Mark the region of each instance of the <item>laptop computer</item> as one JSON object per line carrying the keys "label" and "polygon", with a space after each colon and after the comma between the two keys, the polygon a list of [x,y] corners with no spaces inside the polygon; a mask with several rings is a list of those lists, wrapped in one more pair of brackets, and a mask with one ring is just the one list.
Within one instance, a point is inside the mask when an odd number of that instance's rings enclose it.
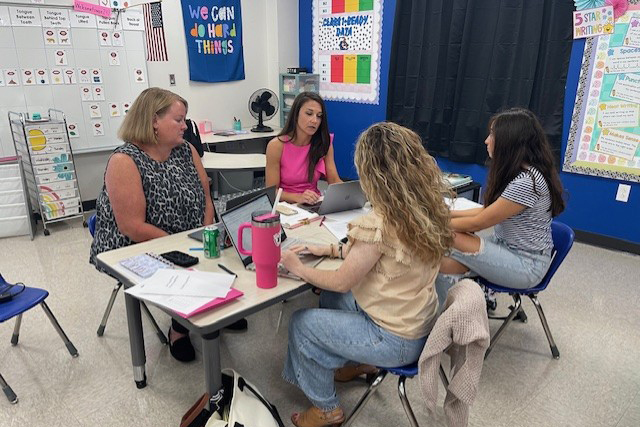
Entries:
{"label": "laptop computer", "polygon": [[[230,209],[221,214],[221,219],[226,229],[233,246],[237,252],[246,270],[256,270],[251,256],[241,254],[238,250],[238,230],[242,223],[251,221],[251,213],[258,210],[272,210],[272,204],[267,194],[262,194],[254,198]],[[305,244],[305,241],[288,237],[283,229],[281,233],[281,251],[295,245]],[[323,258],[308,254],[300,256],[301,261],[305,264],[313,266],[317,265]],[[248,250],[251,250],[251,233],[246,231],[243,235],[243,247]],[[291,273],[283,267],[279,266],[278,276],[300,279]]]}
{"label": "laptop computer", "polygon": [[272,205],[275,201],[276,193],[276,186],[273,186],[245,194],[237,197],[226,202],[226,210],[228,210],[246,202],[253,199],[262,194],[267,194],[268,198]]}
{"label": "laptop computer", "polygon": [[359,180],[338,183],[329,185],[324,195],[323,200],[319,203],[314,205],[300,204],[303,209],[323,215],[338,212],[361,208],[365,205],[367,201],[366,197],[362,191]]}
{"label": "laptop computer", "polygon": [[[275,201],[276,193],[276,187],[272,186],[263,189],[250,192],[250,193],[239,196],[226,202],[226,210],[230,209],[248,201],[253,199],[262,194],[266,194],[268,197],[272,205]],[[203,228],[201,228],[187,235],[191,238],[201,242],[203,241]],[[216,215],[220,220],[220,213],[216,211]],[[220,227],[222,223],[216,223],[217,226]],[[224,247],[228,247],[231,245],[230,243]]]}

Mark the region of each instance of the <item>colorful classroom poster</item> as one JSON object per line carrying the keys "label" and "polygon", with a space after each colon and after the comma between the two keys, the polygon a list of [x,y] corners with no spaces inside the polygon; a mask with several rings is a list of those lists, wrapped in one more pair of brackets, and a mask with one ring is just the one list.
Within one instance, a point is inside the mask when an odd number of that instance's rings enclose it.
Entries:
{"label": "colorful classroom poster", "polygon": [[313,72],[320,75],[320,93],[325,100],[333,100],[374,104],[379,102],[380,59],[383,0],[314,0],[313,7]]}
{"label": "colorful classroom poster", "polygon": [[240,0],[181,0],[189,63],[190,81],[220,82],[245,79],[242,40],[242,24]]}
{"label": "colorful classroom poster", "polygon": [[640,10],[630,10],[616,21],[614,33],[590,38],[586,40],[580,78],[563,167],[564,171],[582,174],[606,177],[620,180],[640,182],[640,47],[633,46],[636,42],[636,27],[640,22]]}
{"label": "colorful classroom poster", "polygon": [[573,18],[574,24],[573,39],[590,37],[602,34],[609,34],[613,33],[614,25],[614,14],[612,6],[603,6],[595,8],[579,10],[573,12]]}

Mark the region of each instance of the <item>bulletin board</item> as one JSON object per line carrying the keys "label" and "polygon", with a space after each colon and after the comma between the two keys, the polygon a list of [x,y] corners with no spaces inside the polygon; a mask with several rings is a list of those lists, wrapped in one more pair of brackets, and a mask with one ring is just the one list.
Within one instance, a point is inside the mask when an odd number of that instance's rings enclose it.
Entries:
{"label": "bulletin board", "polygon": [[76,153],[112,150],[123,143],[117,139],[117,132],[131,104],[148,85],[145,55],[143,10],[139,7],[123,10],[116,21],[114,13],[111,19],[74,11],[69,6],[15,4],[0,1],[0,157],[15,154],[7,116],[8,111],[39,113],[45,118],[49,107],[65,112],[72,148]]}
{"label": "bulletin board", "polygon": [[320,76],[320,93],[325,100],[332,100],[371,104],[379,104],[380,62],[383,0],[315,0],[313,4],[313,71]]}
{"label": "bulletin board", "polygon": [[640,182],[640,10],[630,8],[626,14],[617,19],[613,34],[588,38],[585,44],[583,60],[576,99],[563,167],[563,171],[605,177],[627,181]]}

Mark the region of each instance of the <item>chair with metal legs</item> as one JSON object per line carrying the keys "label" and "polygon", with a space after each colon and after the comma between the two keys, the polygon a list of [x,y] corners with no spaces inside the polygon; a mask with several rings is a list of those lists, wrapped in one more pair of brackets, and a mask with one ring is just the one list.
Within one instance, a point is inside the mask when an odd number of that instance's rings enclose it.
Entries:
{"label": "chair with metal legs", "polygon": [[[447,405],[458,400],[463,400],[468,404],[473,401],[478,384],[474,382],[474,374],[478,374],[475,380],[479,381],[479,372],[474,371],[474,367],[481,370],[485,350],[489,344],[489,330],[483,294],[476,282],[467,279],[458,283],[452,287],[445,303],[445,308],[433,326],[419,360],[411,364],[399,367],[378,367],[378,373],[352,411],[346,418],[343,427],[350,427],[369,399],[388,374],[391,373],[399,377],[397,390],[406,415],[412,427],[420,427],[408,399],[405,386],[406,379],[415,377],[420,373],[421,386],[427,407],[431,410],[435,409],[437,394],[437,385],[436,370],[447,392],[445,403],[445,415],[449,416]],[[449,390],[449,379],[441,363],[442,352],[451,355],[451,366],[450,375],[455,384],[456,391]],[[466,371],[462,375],[465,379],[455,378],[464,365]],[[465,394],[463,399],[455,393],[461,391]]]}
{"label": "chair with metal legs", "polygon": [[485,358],[488,357],[494,346],[514,318],[519,317],[525,324],[527,319],[522,310],[521,296],[525,295],[529,297],[534,305],[538,313],[550,347],[552,355],[554,359],[559,359],[560,355],[558,348],[553,338],[541,305],[537,297],[538,293],[546,289],[550,281],[572,247],[575,235],[572,229],[566,225],[557,221],[553,221],[551,225],[553,242],[554,246],[552,253],[552,260],[548,271],[540,283],[532,288],[526,289],[519,289],[498,285],[481,278],[478,279],[479,283],[497,292],[504,293],[509,293],[513,299],[514,303],[509,314],[503,318],[504,321],[499,329],[491,339],[491,343],[485,354]]}
{"label": "chair with metal legs", "polygon": [[[12,296],[8,299],[0,302],[0,324],[12,318],[16,317],[16,321],[11,340],[11,344],[15,347],[18,343],[22,318],[22,314],[36,305],[40,305],[57,332],[63,341],[70,354],[74,358],[78,356],[78,352],[65,333],[49,308],[45,301],[49,294],[48,291],[42,289],[24,286],[23,284],[8,284],[0,274],[0,290],[4,293]],[[0,384],[6,396],[11,403],[18,403],[18,398],[1,374],[0,376]]]}
{"label": "chair with metal legs", "polygon": [[[397,389],[399,397],[403,406],[406,415],[412,427],[419,427],[418,423],[411,406],[406,393],[405,382],[407,378],[412,378],[418,374],[418,361],[408,365],[396,368],[381,368],[376,376],[370,384],[368,388],[356,404],[352,411],[345,420],[343,427],[350,427],[355,419],[362,410],[367,402],[389,373],[399,376]],[[440,366],[440,377],[445,388],[448,388],[449,382],[445,372],[442,366]]]}
{"label": "chair with metal legs", "polygon": [[17,396],[2,376],[0,373],[0,384],[4,393],[6,396],[10,403],[14,404],[18,402],[18,400]]}
{"label": "chair with metal legs", "polygon": [[[97,336],[103,336],[106,326],[107,321],[109,317],[118,292],[122,286],[122,282],[118,282],[113,289],[108,303],[97,331]],[[144,302],[140,301],[142,312],[145,314],[152,325],[161,343],[167,346],[168,342],[167,338],[160,328],[155,319]],[[93,238],[95,231],[96,215],[94,214],[88,219],[88,228]]]}

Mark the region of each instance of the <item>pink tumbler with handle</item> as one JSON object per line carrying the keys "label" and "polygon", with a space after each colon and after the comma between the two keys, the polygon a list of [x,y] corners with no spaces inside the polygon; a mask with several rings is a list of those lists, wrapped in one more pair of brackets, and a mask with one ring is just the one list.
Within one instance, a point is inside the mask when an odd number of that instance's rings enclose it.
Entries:
{"label": "pink tumbler with handle", "polygon": [[[278,213],[273,214],[269,211],[254,211],[251,216],[252,218],[251,223],[245,223],[241,224],[238,230],[238,250],[242,255],[251,255],[256,268],[256,282],[258,287],[266,289],[275,287],[277,285],[278,269],[278,265],[281,255],[280,245],[281,241],[281,232],[280,217]],[[243,246],[243,231],[251,226],[251,235],[252,251],[247,251]]]}

